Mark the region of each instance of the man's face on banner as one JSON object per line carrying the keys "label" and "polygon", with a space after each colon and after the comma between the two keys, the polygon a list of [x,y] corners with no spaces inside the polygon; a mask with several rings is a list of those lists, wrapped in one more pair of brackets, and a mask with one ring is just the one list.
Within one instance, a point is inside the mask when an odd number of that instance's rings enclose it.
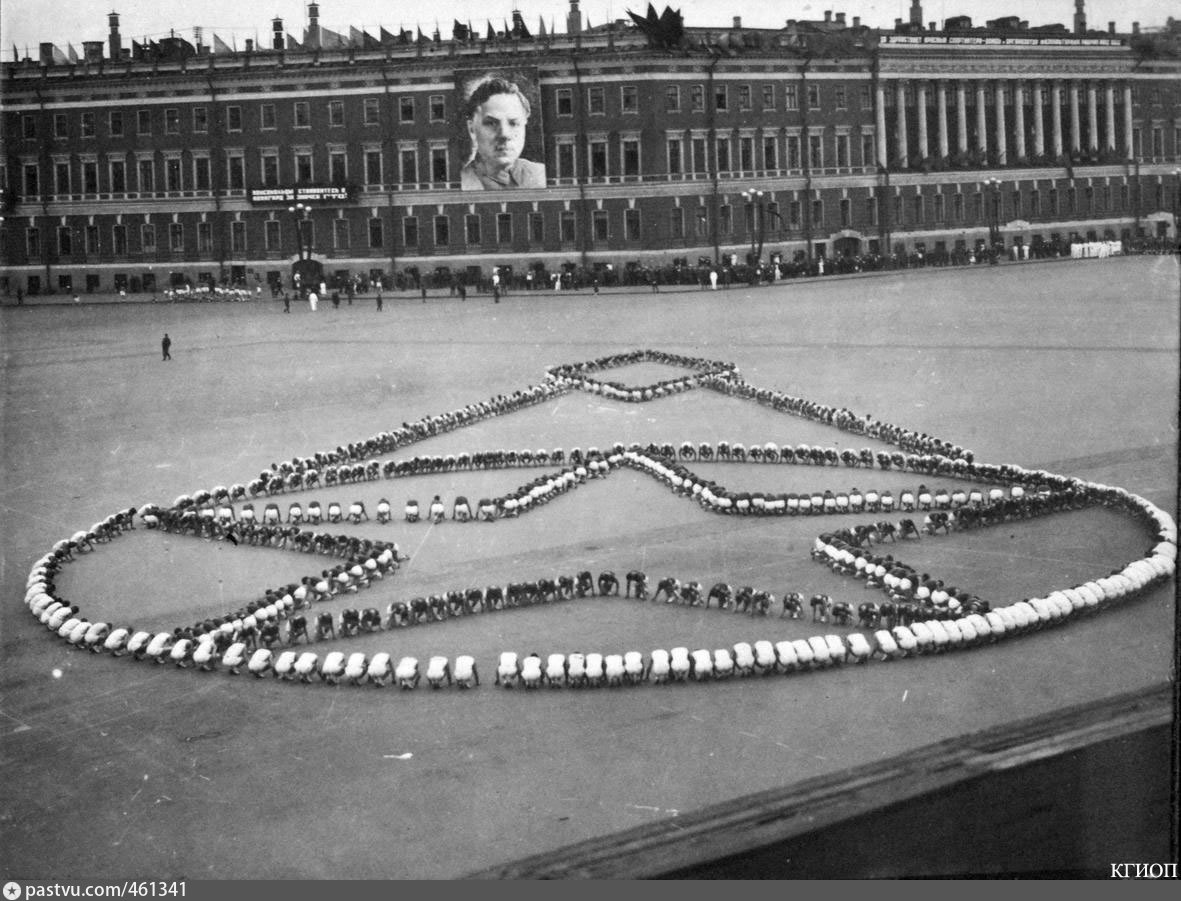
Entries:
{"label": "man's face on banner", "polygon": [[523,151],[526,131],[527,115],[518,97],[514,94],[501,93],[490,96],[476,111],[471,122],[471,129],[477,155],[492,170],[506,169],[515,163]]}

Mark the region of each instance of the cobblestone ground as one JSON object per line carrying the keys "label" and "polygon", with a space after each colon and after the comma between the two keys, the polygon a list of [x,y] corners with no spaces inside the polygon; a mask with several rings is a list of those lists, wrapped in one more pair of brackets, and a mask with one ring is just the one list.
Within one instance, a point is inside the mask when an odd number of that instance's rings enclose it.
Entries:
{"label": "cobblestone ground", "polygon": [[[366,638],[357,650],[476,656],[487,684],[472,692],[305,686],[159,667],[71,650],[32,619],[19,603],[29,565],[54,542],[118,509],[252,477],[273,462],[360,439],[410,420],[540,382],[545,366],[644,347],[735,362],[747,381],[897,423],[972,447],[978,459],[1047,469],[1134,490],[1176,515],[1178,340],[1178,265],[1160,257],[915,273],[714,293],[620,294],[389,301],[283,314],[281,304],[27,306],[0,311],[4,357],[0,750],[7,785],[0,815],[0,872],[5,878],[448,877],[767,788],[862,764],[956,735],[1167,680],[1174,655],[1173,585],[1092,618],[989,648],[898,663],[730,683],[595,691],[506,692],[491,685],[496,653],[707,647],[808,634],[804,624],[601,598],[480,616]],[[369,606],[436,590],[601,569],[647,573],[863,599],[868,593],[808,561],[809,541],[832,523],[822,519],[737,519],[710,515],[627,469],[510,523],[360,526],[352,532],[395,539],[413,559],[360,603]],[[167,628],[238,606],[266,587],[309,573],[310,557],[137,532],[67,568],[58,588],[90,615]],[[857,438],[700,390],[648,404],[619,404],[581,393],[436,438],[407,454],[685,440],[862,445]],[[987,596],[1012,599],[1104,573],[1147,550],[1129,519],[1087,510],[967,537],[924,539],[898,556]],[[435,476],[313,491],[305,499],[402,503],[506,491],[536,475],[534,470]],[[709,477],[746,489],[902,488],[919,479],[876,470],[714,466]],[[162,333],[172,336],[171,363],[159,359]]]}

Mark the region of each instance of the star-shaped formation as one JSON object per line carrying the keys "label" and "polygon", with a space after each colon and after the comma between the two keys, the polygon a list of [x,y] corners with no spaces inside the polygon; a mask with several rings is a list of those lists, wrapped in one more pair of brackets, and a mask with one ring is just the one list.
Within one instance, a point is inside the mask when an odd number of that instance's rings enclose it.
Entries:
{"label": "star-shaped formation", "polygon": [[[275,465],[249,481],[183,495],[167,506],[151,504],[118,512],[58,543],[33,565],[24,602],[47,627],[76,647],[205,671],[220,669],[308,682],[417,686],[423,674],[432,687],[479,685],[479,665],[471,656],[416,658],[311,650],[311,645],[401,627],[600,594],[691,605],[799,620],[809,607],[812,621],[830,628],[806,639],[746,642],[717,650],[657,649],[649,653],[519,655],[504,651],[496,664],[495,683],[511,686],[610,686],[783,673],[901,658],[1006,640],[1044,626],[1062,624],[1133,596],[1174,577],[1177,527],[1166,511],[1123,489],[1020,466],[977,462],[971,451],[939,438],[745,382],[733,364],[639,349],[586,362],[550,367],[543,383],[394,428],[363,440]],[[292,502],[284,521],[276,497],[326,486],[439,473],[519,468],[546,467],[545,473],[498,497],[456,498],[450,516],[460,522],[490,522],[523,516],[587,483],[625,468],[645,474],[707,512],[731,516],[866,516],[866,521],[825,531],[813,543],[811,559],[881,594],[857,605],[825,595],[776,597],[765,589],[666,577],[652,586],[644,572],[583,572],[474,589],[449,589],[387,606],[312,614],[316,602],[355,595],[396,574],[404,559],[396,544],[321,528],[369,520],[365,506]],[[187,627],[154,633],[91,619],[56,595],[55,578],[63,566],[133,530],[137,519],[146,527],[176,534],[321,555],[340,561],[295,583],[267,588],[251,603]],[[392,456],[424,440],[579,390],[617,401],[640,403],[703,387],[892,446],[894,450],[738,443],[622,444],[582,449],[490,450],[444,455]],[[950,586],[883,551],[915,537],[957,533],[1099,504],[1127,515],[1149,535],[1151,550],[1116,570],[1039,597],[996,603]],[[894,470],[954,483],[885,491],[735,491],[694,471],[694,464],[716,462]],[[602,373],[635,363],[660,363],[684,373],[641,387],[603,379]],[[449,515],[437,496],[424,511],[411,501],[401,513],[407,521],[437,522]],[[387,523],[396,515],[384,498],[375,509],[376,522]]]}

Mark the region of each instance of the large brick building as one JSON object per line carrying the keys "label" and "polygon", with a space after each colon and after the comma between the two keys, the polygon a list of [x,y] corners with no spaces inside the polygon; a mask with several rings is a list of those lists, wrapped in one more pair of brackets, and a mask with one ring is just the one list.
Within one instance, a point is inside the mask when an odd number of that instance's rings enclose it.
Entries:
{"label": "large brick building", "polygon": [[[1177,27],[1088,30],[1080,0],[1072,28],[1001,19],[976,27],[965,17],[925,24],[919,3],[890,29],[872,29],[840,13],[775,29],[679,27],[672,19],[583,28],[577,0],[572,0],[565,34],[530,34],[518,16],[509,32],[477,38],[458,25],[453,38],[334,33],[321,26],[315,2],[299,42],[275,19],[269,46],[236,50],[175,39],[126,48],[113,12],[108,43],[86,42],[80,59],[43,43],[39,57],[3,64],[0,259],[4,291],[156,290],[174,282],[289,281],[295,261],[308,256],[329,275],[371,278],[409,271],[487,274],[493,264],[527,267],[662,265],[759,253],[784,259],[973,250],[988,243],[1031,247],[1068,240],[1174,236],[1181,197],[1181,62]],[[471,154],[462,104],[470,77],[491,71],[514,80],[532,101],[525,155],[545,165],[545,187],[466,191],[460,174]]]}

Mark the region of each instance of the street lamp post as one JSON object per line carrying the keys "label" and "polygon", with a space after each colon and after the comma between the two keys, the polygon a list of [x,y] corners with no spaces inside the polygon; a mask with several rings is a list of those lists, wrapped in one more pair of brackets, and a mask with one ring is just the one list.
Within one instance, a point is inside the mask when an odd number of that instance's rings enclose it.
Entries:
{"label": "street lamp post", "polygon": [[881,225],[880,239],[883,245],[880,249],[881,254],[885,260],[892,263],[893,257],[893,251],[891,225],[891,209],[890,176],[889,170],[885,164],[879,164],[879,171],[884,183],[878,206]]}
{"label": "street lamp post", "polygon": [[[1175,181],[1173,200],[1173,218],[1174,222],[1173,239],[1173,251],[1177,256],[1179,264],[1181,264],[1181,167],[1173,170],[1173,174]],[[1179,265],[1179,272],[1181,272],[1181,265]]]}
{"label": "street lamp post", "polygon": [[[302,262],[305,259],[303,243],[304,231],[303,223],[307,218],[310,212],[310,207],[306,206],[302,203],[298,203],[288,207],[288,212],[292,215],[295,226],[297,249],[297,259]],[[310,247],[308,255],[310,257]]]}
{"label": "street lamp post", "polygon": [[756,189],[747,189],[741,193],[750,210],[751,240],[751,254],[749,262],[754,272],[751,278],[757,282],[765,236],[765,223],[764,192]]}
{"label": "street lamp post", "polygon": [[989,227],[989,245],[990,257],[995,263],[997,252],[997,248],[1000,242],[1000,187],[1002,183],[1000,179],[996,177],[985,179],[984,184],[990,188],[990,199],[988,215]]}
{"label": "street lamp post", "polygon": [[1175,181],[1173,196],[1174,238],[1178,252],[1181,252],[1181,168],[1175,168],[1172,173]]}
{"label": "street lamp post", "polygon": [[1141,216],[1142,196],[1141,179],[1140,160],[1137,156],[1134,160],[1134,170],[1135,174],[1134,183],[1134,194],[1133,198],[1134,210],[1134,226],[1133,239],[1139,239],[1141,236]]}
{"label": "street lamp post", "polygon": [[306,256],[304,251],[305,224],[310,214],[310,207],[302,203],[298,203],[288,207],[288,211],[291,215],[294,223],[297,248],[297,261],[294,266],[294,286],[297,291],[302,287],[301,279],[305,269],[304,262],[311,259],[311,242],[309,238]]}

